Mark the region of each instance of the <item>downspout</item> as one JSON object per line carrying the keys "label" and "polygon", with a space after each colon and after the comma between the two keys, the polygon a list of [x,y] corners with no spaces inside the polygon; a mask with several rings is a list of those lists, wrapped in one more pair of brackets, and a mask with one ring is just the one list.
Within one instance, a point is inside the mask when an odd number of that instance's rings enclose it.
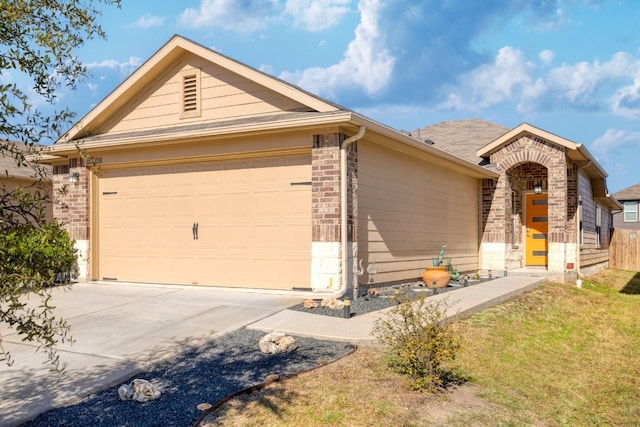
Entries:
{"label": "downspout", "polygon": [[347,170],[348,166],[347,162],[348,158],[347,148],[353,143],[361,139],[364,135],[366,130],[365,126],[360,126],[359,131],[354,135],[344,140],[340,149],[340,169],[341,199],[341,211],[340,215],[341,225],[341,285],[336,297],[340,298],[346,293],[348,286],[348,267],[347,265],[348,253],[348,181]]}

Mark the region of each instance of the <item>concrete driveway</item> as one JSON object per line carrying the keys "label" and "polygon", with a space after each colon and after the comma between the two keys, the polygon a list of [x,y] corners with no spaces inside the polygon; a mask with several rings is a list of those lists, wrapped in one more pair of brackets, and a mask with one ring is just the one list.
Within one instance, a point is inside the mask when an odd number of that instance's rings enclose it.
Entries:
{"label": "concrete driveway", "polygon": [[183,350],[255,322],[300,302],[301,296],[221,290],[216,288],[118,283],[78,283],[69,288],[54,288],[52,299],[56,315],[69,321],[75,343],[58,347],[61,360],[67,369],[63,376],[50,372],[43,353],[35,353],[35,347],[21,343],[20,337],[0,322],[0,332],[5,350],[9,351],[15,362],[11,368],[0,362],[0,426],[12,426],[20,424],[53,407],[73,403],[101,389],[122,383],[140,370],[150,365],[169,358]]}

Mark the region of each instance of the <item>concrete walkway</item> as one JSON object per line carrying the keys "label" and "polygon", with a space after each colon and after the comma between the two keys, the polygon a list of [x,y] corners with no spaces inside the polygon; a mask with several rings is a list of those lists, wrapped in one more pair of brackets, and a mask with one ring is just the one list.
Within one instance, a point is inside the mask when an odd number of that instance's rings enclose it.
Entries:
{"label": "concrete walkway", "polygon": [[[74,403],[95,392],[122,383],[150,365],[167,359],[186,349],[195,347],[226,333],[244,327],[267,332],[277,330],[294,335],[374,345],[375,339],[369,334],[375,321],[389,309],[345,319],[312,314],[286,309],[301,302],[304,297],[294,294],[284,295],[238,291],[225,291],[216,288],[115,283],[74,284],[70,290],[55,289],[53,297],[56,315],[70,322],[75,344],[58,347],[60,358],[67,367],[63,377],[49,371],[43,353],[35,353],[34,346],[21,343],[20,338],[4,324],[0,324],[0,331],[5,349],[11,353],[15,363],[10,368],[0,362],[0,427],[16,426],[52,408]],[[514,277],[510,276],[435,296],[431,298],[448,298],[455,303],[450,310],[449,316],[467,316],[529,290],[544,281],[545,277]]]}
{"label": "concrete walkway", "polygon": [[[248,326],[247,328],[264,331],[271,331],[275,330],[294,335],[352,342],[367,345],[376,344],[376,340],[370,333],[375,321],[386,314],[391,309],[387,309],[346,319],[337,317],[324,316],[293,310],[285,310],[263,319]],[[534,288],[547,279],[543,277],[513,277],[509,276],[496,279],[476,285],[432,296],[428,300],[437,300],[448,299],[452,304],[448,311],[448,317],[452,318],[457,316],[466,317],[484,309],[500,303]]]}

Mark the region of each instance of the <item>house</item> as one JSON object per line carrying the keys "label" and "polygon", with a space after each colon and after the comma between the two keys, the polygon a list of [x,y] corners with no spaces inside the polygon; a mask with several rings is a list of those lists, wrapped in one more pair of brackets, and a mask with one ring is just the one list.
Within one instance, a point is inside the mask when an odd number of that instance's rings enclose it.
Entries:
{"label": "house", "polygon": [[499,175],[498,179],[482,179],[482,186],[480,255],[482,268],[504,271],[526,267],[543,267],[557,278],[568,280],[579,273],[588,273],[608,266],[608,249],[613,225],[612,212],[621,208],[617,200],[608,193],[606,182],[607,173],[584,146],[525,123],[513,129],[509,129],[479,120],[445,122],[412,133],[446,151],[494,171]]}
{"label": "house", "polygon": [[[36,190],[44,202],[44,214],[46,219],[52,219],[53,215],[52,205],[50,199],[52,193],[51,176],[51,168],[46,165],[38,165],[27,160],[28,157],[36,153],[41,147],[27,147],[24,143],[13,141],[0,141],[0,181],[0,197],[5,198],[3,197],[20,189],[30,192],[36,192]],[[12,214],[8,212],[3,212],[3,216]],[[10,203],[6,204],[1,205],[6,208]]]}
{"label": "house", "polygon": [[[44,161],[53,166],[53,187],[67,186],[66,203],[55,208],[54,216],[66,224],[80,251],[80,273],[83,280],[191,284],[281,290],[306,290],[341,295],[358,282],[353,272],[356,264],[375,265],[376,274],[365,273],[358,280],[364,284],[415,280],[444,244],[458,271],[471,272],[489,268],[501,271],[535,263],[563,277],[577,273],[582,254],[590,254],[588,265],[606,265],[606,234],[595,244],[596,221],[589,216],[599,207],[601,227],[608,227],[609,209],[618,203],[606,194],[605,173],[584,147],[526,124],[512,130],[481,122],[476,140],[472,132],[430,143],[419,132],[411,134],[398,131],[176,35],[52,146]],[[526,238],[526,227],[535,228],[548,216],[548,228]],[[578,245],[580,215],[584,215],[584,241]],[[445,144],[457,139],[464,155]],[[584,207],[579,215],[580,196]],[[524,212],[535,214],[526,220]]]}
{"label": "house", "polygon": [[623,209],[613,214],[613,224],[614,228],[640,230],[640,217],[639,213],[640,193],[640,183],[638,183],[615,193],[614,196],[622,205]]}

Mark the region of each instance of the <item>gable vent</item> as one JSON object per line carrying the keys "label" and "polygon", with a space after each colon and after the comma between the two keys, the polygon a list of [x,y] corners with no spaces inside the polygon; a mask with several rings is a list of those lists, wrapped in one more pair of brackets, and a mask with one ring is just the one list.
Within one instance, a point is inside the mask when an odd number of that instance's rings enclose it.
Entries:
{"label": "gable vent", "polygon": [[197,111],[197,84],[195,75],[191,75],[183,77],[183,112]]}
{"label": "gable vent", "polygon": [[190,70],[182,73],[182,87],[181,118],[188,118],[200,116],[200,70]]}

